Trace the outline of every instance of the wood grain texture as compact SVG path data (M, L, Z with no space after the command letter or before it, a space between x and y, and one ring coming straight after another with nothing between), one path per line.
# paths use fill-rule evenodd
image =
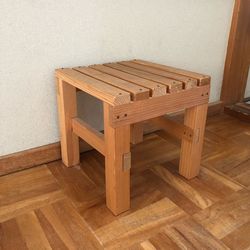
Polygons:
M163 130L176 137L180 139L184 138L186 140L192 141L194 134L193 130L189 127L179 123L175 121L170 119L166 116L162 116L149 120L152 122L158 127Z
M65 82L60 79L56 79L57 89L58 114L59 118L60 135L61 149L62 160L66 166L70 167L79 164L79 158L80 154L79 149L79 137L73 133L72 124L72 118L77 117L77 108L76 91L75 87Z
M56 76L64 81L69 83L73 86L85 92L98 98L99 99L112 105L117 105L127 103L131 102L130 101L130 93L115 87L102 81L100 81L96 79L83 74L75 70L71 69L67 68L69 69L60 69L56 70Z
M201 85L208 84L210 81L210 76L204 74L200 74L195 72L187 71L189 70L180 69L164 65L156 63L149 62L144 60L134 60L133 62L138 64L145 65L158 69L160 69L173 73L182 75L188 77L190 77L197 80L199 85Z
M104 125L105 147L105 169L106 191L106 197L107 207L116 215L117 215L129 209L130 207L130 167L125 169L124 160L124 155L130 153L130 125L121 126L117 128L111 127L109 119L110 115L110 111L111 105L104 103L103 107L104 109Z
M43 164L61 159L61 154L60 143L56 142L51 144L19 152L4 156L0 156L0 176L20 170L36 166ZM209 104L208 111L208 116L212 116L220 114L222 110L223 106L222 102L214 102ZM144 129L144 135L155 131L159 128L152 127L150 123L146 123L143 125ZM84 152L88 151L92 149L88 144L81 140L80 141L80 152ZM183 112L182 112L171 115L174 116L183 116ZM246 136L242 136L243 140Z
M221 94L221 100L226 104L233 104L238 102L243 101L247 81L250 62L250 31L249 33L250 25L250 0L236 0L235 3L230 33L227 51L227 53L224 71L224 75Z
M168 113L176 112L181 110L208 103L209 91L209 85L203 85L205 86L198 87L191 89L166 95L157 97L147 100L141 100L136 102L112 107L113 110L110 118L113 126L117 126L134 123L142 121L164 115Z
M165 234L165 237L167 237L180 249L184 249L182 248L189 249L228 249L228 247L221 242L212 235L207 231L203 229L201 225L197 223L192 219L188 218L189 219L183 220L180 223L178 222L172 226L168 226L164 228L162 234ZM156 240L158 238L156 238L150 239L151 242L155 242L157 245Z
M185 213L180 209L176 205L166 198L165 198L147 207L129 215L115 221L106 226L99 228L96 232L98 238L103 242L104 246L114 245L118 248L123 247L126 241L130 244L132 243L134 236L138 241L138 238L145 238L145 235L148 230L152 231L155 226L160 227L166 223L170 224L181 218L185 217ZM144 233L140 235L142 230Z
M116 77L130 82L137 85L141 86L150 90L150 96L152 96L152 97L165 95L167 92L167 88L165 85L152 81L139 77L135 75L132 75L128 73L122 72L122 71L111 68L104 65L94 65L89 67L111 75Z
M57 142L51 144L26 150L19 152L3 156L0 156L0 176L6 174L20 170L40 165L52 161L61 159L61 149L60 144L61 143Z
M189 181L178 174L178 166L180 146L173 144L171 140L163 140L155 134L146 135L144 142L131 148L133 165L131 172L131 209L117 216L113 215L105 204L105 158L98 152L93 150L82 154L80 165L67 169L61 161L55 161L45 165L0 177L0 249L26 249L146 249L230 249L234 250L250 248L249 234L250 230L250 190L247 182L250 156L248 135L250 131L249 125L226 115L209 117L206 128L200 175Z
M72 126L73 132L84 140L94 148L104 155L105 153L104 135L95 129L85 122L79 118L73 118L72 122Z
M143 87L113 76L108 74L103 73L99 71L89 67L79 67L74 69L89 76L102 81L119 88L128 92L131 93L132 99L132 100L136 100L145 99L149 98L149 89Z
M107 66L130 74L138 76L142 78L146 79L163 84L167 86L167 92L170 93L182 90L184 86L184 84L180 81L175 80L165 77L157 75L143 71L139 70L135 68L131 67L130 62L119 62L121 63L116 63L104 64Z
M201 157L203 146L205 128L207 115L208 104L201 105L186 109L184 117L184 125L192 129L193 133L192 140L187 140L184 136L182 139L180 161L180 165L179 170L180 174L186 178L190 179L198 175L200 168L201 161Z
M147 72L164 77L172 79L183 82L185 88L191 88L195 86L197 86L198 82L196 79L175 73L164 70L166 69L151 67L151 65L142 65L132 61L130 62L129 63L130 67L134 68ZM122 61L121 63L123 63Z
M0 221L3 221L9 218L11 218L27 211L29 211L41 206L41 205L50 203L51 202L62 199L64 196L58 184L51 173L46 166L41 166L38 168L34 168L26 170L26 172L20 172L13 174L10 179L9 176L5 176L1 177L0 188Z
M223 200L222 200L210 207L194 215L193 218L198 222L212 234L219 239L221 239L250 220L250 215L249 211L250 207L250 190L241 190L234 193Z

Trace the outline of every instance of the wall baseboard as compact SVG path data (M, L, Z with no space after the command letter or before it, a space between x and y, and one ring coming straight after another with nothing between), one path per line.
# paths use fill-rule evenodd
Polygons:
M61 159L60 142L56 142L51 144L35 148L30 149L23 151L3 156L0 157L0 176L4 175L39 165L46 164L46 163ZM219 101L215 102L209 104L208 112L208 116L216 115L222 112L224 107L223 102ZM81 140L80 143L80 151L85 152L92 149L88 144ZM145 127L145 134L152 132L156 130L156 128L146 124ZM184 112L178 112L180 113L173 114L178 116L182 116Z
M0 157L0 176L4 175L25 169L44 164L61 159L61 155L60 142L56 142L51 144L38 147L11 154L3 156ZM81 140L80 141L80 148L81 152L85 152L86 151L91 150L91 148L88 144Z

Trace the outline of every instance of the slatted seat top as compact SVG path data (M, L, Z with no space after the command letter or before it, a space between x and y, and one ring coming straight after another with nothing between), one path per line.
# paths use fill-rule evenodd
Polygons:
M123 61L114 63L110 63L98 65L92 65L88 67L81 67L57 69L55 76L73 85L77 88L99 99L112 105L119 105L141 100L158 97L163 95L167 95L181 91L186 91L204 85L209 84L210 80L209 76L197 73L175 68L159 64L141 60L133 60L129 61Z

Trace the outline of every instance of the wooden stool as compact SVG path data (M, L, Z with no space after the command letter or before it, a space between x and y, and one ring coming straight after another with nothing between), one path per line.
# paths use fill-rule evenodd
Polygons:
M107 207L116 215L130 209L130 169L131 165L130 142L137 143L143 140L143 133L142 122L150 119L160 127L182 140L180 160L179 173L186 178L190 179L198 175L200 167L202 148L209 96L210 82L210 77L208 76L141 60L129 61L84 67L68 68L56 70L58 102L61 138L62 162L69 167L79 164L79 137L80 137L105 156L106 200ZM77 88L97 98L103 102L104 116L104 134L96 130L77 117L77 109L76 94ZM184 125L175 122L164 117L165 113L177 112L185 109Z

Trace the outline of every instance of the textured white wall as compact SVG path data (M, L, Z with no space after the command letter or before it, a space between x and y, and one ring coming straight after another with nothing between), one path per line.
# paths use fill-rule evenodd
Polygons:
M219 99L229 29L234 0L125 0L90 0L31 1L27 0L1 0L0 11L0 155L3 155L59 141L58 132L55 89L53 75L53 69L61 67L92 64L127 59L138 58L155 61L212 75L212 83L211 102ZM79 99L83 107L81 113L86 114L87 118L94 116L90 121L97 127L101 127L100 120L101 112L100 105L91 99L91 113L86 110L85 100Z
M244 98L245 96L245 98L250 97L250 66L248 72L248 76L245 92Z

